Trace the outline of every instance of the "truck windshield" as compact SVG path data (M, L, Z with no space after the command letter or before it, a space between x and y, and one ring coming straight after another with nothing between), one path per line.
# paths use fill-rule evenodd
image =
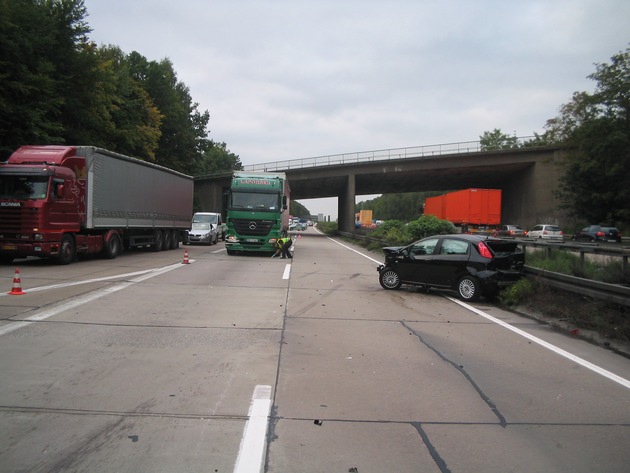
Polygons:
M46 198L48 187L48 177L42 176L27 176L5 175L0 175L0 197L5 198L26 200L27 199L42 199Z
M230 209L235 210L251 210L274 211L279 210L279 194L248 192L233 192L231 194Z

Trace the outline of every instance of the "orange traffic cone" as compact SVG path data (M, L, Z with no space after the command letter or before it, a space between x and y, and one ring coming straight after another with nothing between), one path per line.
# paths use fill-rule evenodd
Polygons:
M188 253L188 251L186 248L184 256L184 260L183 260L182 264L190 264Z
M12 295L21 295L25 294L21 287L20 273L19 268L16 268L14 277L12 290L7 294Z

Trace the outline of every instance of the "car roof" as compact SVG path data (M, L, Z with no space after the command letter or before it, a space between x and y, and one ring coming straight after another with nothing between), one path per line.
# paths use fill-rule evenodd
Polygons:
M429 238L457 238L470 241L477 242L489 239L496 240L498 239L494 238L487 235L481 235L467 234L444 234L434 235L420 239L423 240Z

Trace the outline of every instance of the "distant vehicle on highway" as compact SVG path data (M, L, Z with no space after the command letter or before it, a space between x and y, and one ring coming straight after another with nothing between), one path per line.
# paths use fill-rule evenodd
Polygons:
M302 223L301 221L295 221L290 224L289 229L291 231L305 231L308 227L306 223Z
M619 229L615 227L609 227L597 225L592 225L585 227L572 236L572 240L577 241L600 242L614 242L621 243L621 239L622 235Z
M503 225L495 232L495 236L506 238L525 238L527 235L527 231L523 229L520 225Z
M547 224L538 224L531 229L528 233L528 238L549 240L558 241L564 241L564 234L562 230L557 225Z

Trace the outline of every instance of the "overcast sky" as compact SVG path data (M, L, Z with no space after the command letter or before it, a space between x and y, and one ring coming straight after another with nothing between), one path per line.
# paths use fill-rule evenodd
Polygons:
M586 77L595 71L594 63L609 62L610 57L627 48L630 42L630 0L310 0L85 0L93 42L116 45L126 53L136 51L150 60L170 59L180 81L189 87L192 100L210 113L210 139L227 144L244 165L352 152L478 140L483 132L499 128L505 133L525 136L542 132L546 120L556 116L561 105L570 101L574 90L594 91L594 82ZM336 198L301 201L312 212L337 217Z

